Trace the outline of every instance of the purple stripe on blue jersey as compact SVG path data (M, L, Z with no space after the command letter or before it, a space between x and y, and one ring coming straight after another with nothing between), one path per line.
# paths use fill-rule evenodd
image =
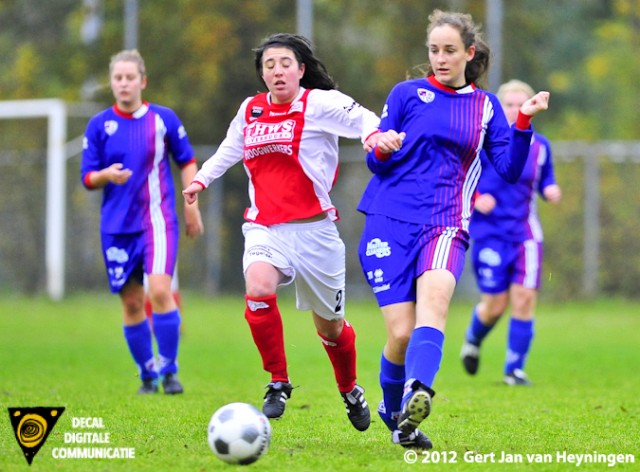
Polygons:
M379 128L383 131L391 129L407 133L402 148L384 162L378 161L373 152L367 154L367 165L374 175L368 185L358 206L358 210L366 214L378 214L413 223L458 228L467 232L473 197L481 171L479 156L482 146L486 146L487 152L503 173L517 176L526 157L531 135L531 131L515 131L510 128L495 95L470 87L457 91L436 86L427 79L416 79L397 84L389 94Z
M132 171L132 176L125 185L109 184L103 188L101 231L108 234L124 234L149 230L162 219L165 225L177 225L177 215L175 209L175 192L170 166L169 155L180 167L193 159L193 150L179 118L168 108L152 104L146 104L133 115L120 113L114 106L92 117L87 127L81 167L81 176L83 180L88 173L101 170L115 163L119 163Z

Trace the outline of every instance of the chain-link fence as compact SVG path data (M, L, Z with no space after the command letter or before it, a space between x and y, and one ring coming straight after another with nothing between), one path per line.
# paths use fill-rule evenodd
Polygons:
M557 178L565 196L558 206L540 202L538 206L546 236L544 275L542 297L564 299L603 294L637 298L640 284L640 242L635 238L640 220L640 142L606 143L558 143L553 144ZM29 294L44 293L47 287L45 259L46 212L46 151L42 139L46 134L46 120L32 120L20 122L0 121L0 167L0 292L14 291ZM239 163L201 195L200 203L206 227L205 237L195 241L182 237L179 261L181 287L215 294L220 291L243 291L241 216L247 203L245 172ZM106 277L100 251L99 228L101 192L84 190L79 180L80 150L77 141L75 150L71 149L66 168L66 213L64 255L66 292L107 290ZM364 162L364 155L357 143L344 141L341 152L340 177L332 193L332 198L340 213L339 229L347 248L347 280L350 297L371 296L359 266L357 249L364 218L354 209L370 176ZM475 296L475 285L468 266L458 289L457 296ZM69 123L69 135L80 136L87 122L85 117ZM214 151L214 146L196 146L196 153L201 163ZM26 150L14 151L11 143L20 142ZM180 188L178 172L174 172L176 188Z

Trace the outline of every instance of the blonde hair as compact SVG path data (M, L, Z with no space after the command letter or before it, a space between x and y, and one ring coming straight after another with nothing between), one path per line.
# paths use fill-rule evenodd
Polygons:
M535 93L531 86L524 82L516 79L511 80L502 84L498 89L496 94L499 100L502 101L505 95L510 92L522 92L526 94L528 98L534 97Z
M109 68L109 73L112 74L115 63L120 62L132 62L136 64L140 73L143 78L146 76L146 70L144 60L140 54L137 49L132 49L128 50L123 50L112 56L110 61Z

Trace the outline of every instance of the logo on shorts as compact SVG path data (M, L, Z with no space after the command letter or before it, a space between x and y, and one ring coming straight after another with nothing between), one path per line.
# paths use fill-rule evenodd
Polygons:
M372 281L375 283L379 283L383 282L384 278L384 273L382 269L376 269L373 271L369 271L367 272L367 276L368 280Z
M116 267L112 267L108 269L108 273L111 278L111 283L113 287L118 287L123 286L126 281L123 277L124 277L124 269L121 265Z
M386 291L390 289L390 284L388 283L380 286L376 286L372 287L372 291L375 293L380 293L378 292Z
M483 248L479 253L478 257L480 261L490 266L499 266L501 262L500 254L496 251L490 248Z
M247 256L259 258L260 257L265 257L269 259L274 258L269 247L264 245L258 245L254 246L247 250Z
M391 250L389 246L388 242L384 242L378 238L374 238L367 243L366 256L370 256L374 255L378 258L386 257L391 255Z
M11 423L18 443L29 465L31 464L35 456L44 444L48 436L65 409L64 407L19 407L17 408L8 408Z
M478 270L478 275L482 283L482 285L488 288L490 287L494 287L498 284L494 277L493 269L487 267L483 267Z
M390 290L390 282L382 285L373 285L376 284L381 284L384 280L384 273L382 269L379 268L372 271L367 271L367 278L372 287L373 294L374 293Z
M116 262L120 264L127 262L129 259L128 255L125 249L123 249L112 246L112 247L108 248L106 252L107 260L112 262Z

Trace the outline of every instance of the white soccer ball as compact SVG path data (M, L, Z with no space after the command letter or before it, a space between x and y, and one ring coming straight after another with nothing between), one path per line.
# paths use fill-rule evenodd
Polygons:
M267 452L271 438L271 425L267 417L260 411L252 405L244 403L231 403L220 408L212 415L208 427L208 443L215 455L220 459L228 463L246 465L254 462Z

